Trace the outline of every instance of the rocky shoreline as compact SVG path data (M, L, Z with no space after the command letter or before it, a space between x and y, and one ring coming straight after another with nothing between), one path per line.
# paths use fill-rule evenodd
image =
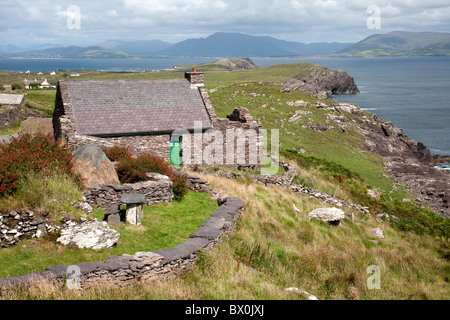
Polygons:
M449 206L450 194L450 172L434 168L436 161L447 157L436 156L432 156L427 147L421 143L408 137L400 128L394 126L391 122L387 122L374 115L370 118L360 119L360 127L364 141L364 147L371 152L383 156L386 160L384 165L388 172L391 179L395 182L406 187L412 196L414 194L414 200L420 205L431 209L441 216L450 217L450 210Z

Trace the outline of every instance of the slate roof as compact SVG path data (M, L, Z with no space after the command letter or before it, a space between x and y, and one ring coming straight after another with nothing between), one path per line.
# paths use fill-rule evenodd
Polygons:
M0 105L17 105L21 104L22 100L23 100L24 96L23 94L0 94Z
M195 121L201 121L203 129L211 129L212 125L201 95L198 89L192 88L190 82L184 79L161 79L156 80L100 80L66 81L67 91L72 109L76 122L77 134L90 135L123 135L128 134L172 132L177 129L186 130L193 130Z

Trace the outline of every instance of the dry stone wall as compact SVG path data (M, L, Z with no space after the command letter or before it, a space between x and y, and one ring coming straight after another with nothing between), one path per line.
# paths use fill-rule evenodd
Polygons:
M40 217L36 217L33 211L17 211L13 210L8 213L0 214L0 247L8 247L18 243L20 238L27 237L31 238L35 237L39 238L46 235L48 230L53 230L55 227L48 225Z
M123 194L141 194L145 195L146 205L153 205L159 203L165 203L170 202L174 199L174 194L171 188L172 184L172 181L158 180L160 181L147 181L131 184L126 184L114 186L115 185L100 185L88 184L88 190L83 193L86 200L90 205L105 209L112 204L122 205L121 198Z
M67 279L69 288L74 289L86 288L92 284L96 284L104 282L118 286L126 286L138 281L147 283L156 280L162 280L177 276L191 269L195 264L201 251L210 251L214 249L224 236L235 232L237 221L244 207L244 203L239 198L223 196L218 190L212 189L207 181L185 174L187 178L190 189L211 194L217 200L219 205L218 210L211 213L209 218L203 222L199 229L190 235L188 239L175 247L157 251L138 252L133 255L111 256L101 262L81 262L71 266L61 265L50 267L41 272L6 278L0 278L0 289L12 288L20 284L27 284L42 279L60 281Z
M17 106L0 106L0 130L2 130L13 125L17 121L21 121L25 120L29 118L44 118L46 117L45 113L30 109Z

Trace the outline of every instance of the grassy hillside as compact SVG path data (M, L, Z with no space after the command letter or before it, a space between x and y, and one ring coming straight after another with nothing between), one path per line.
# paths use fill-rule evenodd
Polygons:
M329 104L328 100L321 101L307 93L297 91L281 93L282 87L268 83L263 84L254 83L244 86L237 84L222 88L210 94L210 96L218 116L223 117L232 112L237 106L244 106L248 108L251 114L257 121L261 122L264 128L280 130L281 150L305 150L308 154L334 161L358 173L365 178L370 184L387 192L392 188L392 182L384 176L380 165L382 160L377 156L361 151L363 141L359 138L357 130L351 127L343 133L341 129L336 126L323 132L314 131L308 127L308 123L319 123L330 128L334 122L330 117L331 113L323 108L316 108L317 103ZM299 108L290 103L300 100L307 102L308 106L300 109L303 114L300 122L289 122ZM356 116L346 113L342 115L346 121L351 123ZM251 72L250 78L254 79L255 73ZM281 77L279 74L273 77Z
M392 193L393 182L387 177L382 166L383 159L364 150L355 124L356 116L346 112L336 112L328 109L331 103L303 92L283 92L279 84L294 74L310 72L314 65L295 64L275 66L248 71L206 73L206 87L215 89L209 94L218 116L223 117L239 106L247 107L253 117L268 129L279 129L282 157L295 165L299 173L293 182L322 190L348 202L359 201L370 207L371 215L355 214L354 220L346 219L337 227L315 220L308 220L306 214L314 209L329 206L318 199L275 187L271 188L241 179L229 180L196 173L191 173L211 182L212 187L223 189L229 196L239 197L246 205L237 225L237 233L224 239L212 253L202 253L196 267L190 272L172 280L149 284L140 284L120 289L104 285L82 291L66 290L63 286L52 283L35 283L31 289L7 292L1 297L7 299L252 299L306 299L306 295L285 291L289 287L298 287L321 299L444 299L450 299L450 264L449 221L410 203L403 203L402 199L409 196L403 187ZM125 74L86 72L79 78L98 78L183 77L182 72ZM372 290L368 288L367 281L370 275L366 269L376 265L381 271L381 289ZM386 212L397 215L402 220L398 223L375 220L375 213ZM381 240L375 238L369 231L374 228L381 228L386 236ZM373 188L381 193L380 200L367 196L367 188ZM48 98L36 95L32 98L45 104ZM295 106L300 100L306 107ZM300 211L294 211L294 204ZM251 264L251 269L244 266Z
M268 188L260 185L198 175L230 195L239 197L247 204L238 222L236 235L225 238L215 251L202 254L197 266L194 270L180 277L164 282L154 282L149 285L140 284L120 289L104 285L81 291L64 289L59 285L43 282L33 284L31 289L5 293L2 298L11 299L133 299L193 299L206 300L229 299L233 300L274 299L305 300L306 295L285 291L289 287L297 287L323 300L360 299L376 300L381 299L449 299L449 285L448 240L399 232L387 223L380 224L372 217L358 214L353 222L345 219L339 227L333 227L323 222L306 219L306 213L315 208L324 207L323 202L276 188ZM381 289L370 290L367 286L367 267L377 265L381 272ZM374 239L369 230L381 226L386 238L377 245L370 241ZM293 203L300 209L300 213L293 210ZM245 267L251 261L251 269Z

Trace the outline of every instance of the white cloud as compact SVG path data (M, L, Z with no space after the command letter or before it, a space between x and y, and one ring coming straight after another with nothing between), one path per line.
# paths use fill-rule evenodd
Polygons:
M344 1L330 0L112 0L104 1L78 0L64 0L56 2L48 0L0 0L0 43L5 44L17 44L36 41L68 43L96 43L110 38L123 39L151 39L160 38L164 40L179 41L188 38L207 36L217 31L232 32L240 32L257 35L270 35L289 40L308 42L317 41L358 41L375 31L367 29L366 21L368 17L367 8L371 5L378 5L381 9L382 29L375 32L384 33L398 29L414 31L450 31L450 2L446 0L421 1L417 0L348 0ZM70 5L78 5L81 10L81 30L66 30L67 10Z

